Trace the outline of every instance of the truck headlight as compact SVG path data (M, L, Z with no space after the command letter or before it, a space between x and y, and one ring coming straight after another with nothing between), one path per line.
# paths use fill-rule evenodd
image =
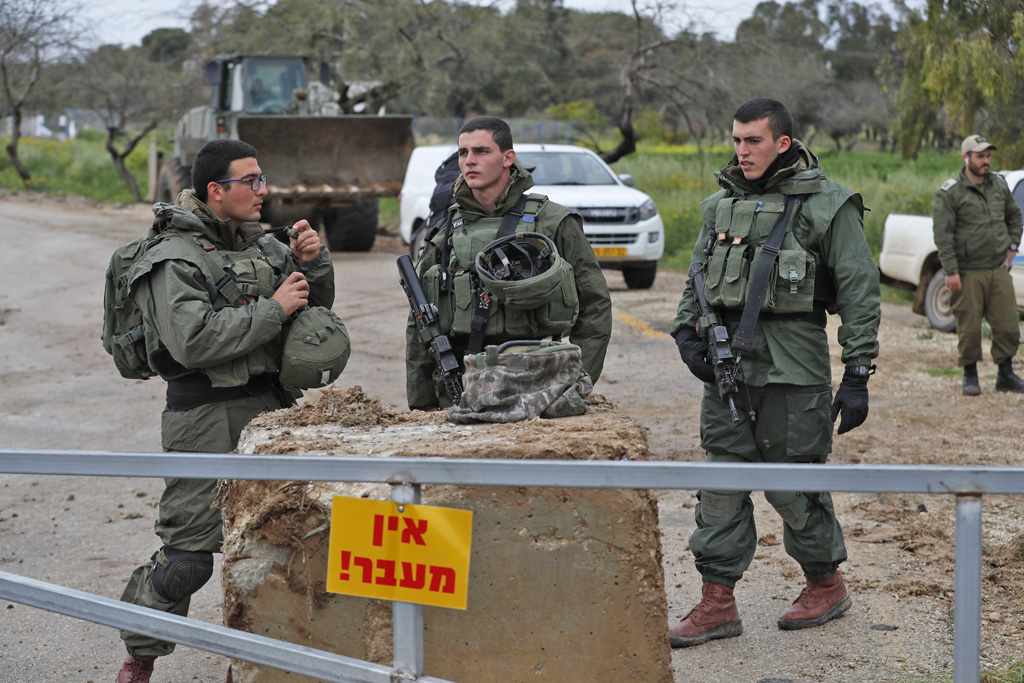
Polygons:
M639 220L647 220L657 215L657 210L655 204L652 199L649 199L643 203L639 209Z

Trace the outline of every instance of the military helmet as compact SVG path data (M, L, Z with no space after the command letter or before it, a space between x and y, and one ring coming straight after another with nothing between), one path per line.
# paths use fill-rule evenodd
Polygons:
M349 336L343 323L334 312L324 307L317 306L304 309L297 314L285 337L280 379L283 386L304 389L326 386L338 378L345 366L351 352Z
M478 275L485 289L501 302L514 308L525 309L537 308L559 291L566 272L571 272L572 266L559 256L551 239L542 234L534 232L523 232L500 238L483 248L477 255L475 264Z

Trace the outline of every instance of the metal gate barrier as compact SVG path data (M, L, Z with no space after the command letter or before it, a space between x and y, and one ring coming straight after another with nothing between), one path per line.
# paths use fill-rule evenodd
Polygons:
M729 464L616 461L485 460L471 459L143 453L14 450L0 449L0 473L82 476L180 477L182 472L205 479L280 480L383 483L391 485L393 501L418 504L421 484L496 486L653 489L768 490L824 490L836 492L947 494L956 496L954 636L954 683L978 683L980 674L982 496L986 494L1024 495L1024 468L875 465ZM393 602L394 662L391 668L198 621L166 614L0 571L0 598L109 626L123 628L215 653L337 683L450 682L423 675L423 630L422 605Z

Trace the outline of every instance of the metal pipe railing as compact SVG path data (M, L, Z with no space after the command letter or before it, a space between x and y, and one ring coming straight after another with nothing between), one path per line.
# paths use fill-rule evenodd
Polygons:
M390 457L386 451L375 457L352 457L151 453L120 453L85 451L36 451L0 449L0 473L152 477L178 476L185 470L194 478L387 483L393 486L392 499L400 503L418 503L422 484L653 489L796 490L826 490L836 492L951 494L957 497L954 638L954 683L978 683L980 672L982 494L1024 495L1024 467L947 467L943 466L692 463L609 461L496 460ZM396 602L394 606L394 667L387 680L440 681L423 676L422 606ZM23 586L0 572L0 597L25 602L12 586ZM202 638L168 637L162 632L144 631L139 631L213 652L226 653L203 644ZM286 662L271 663L240 650L227 655L304 674ZM86 611L73 616L131 630L135 628L103 621ZM323 680L351 682L378 680L354 677L333 679L317 672ZM353 668L351 676L372 675ZM32 605L66 614L70 614L47 606Z

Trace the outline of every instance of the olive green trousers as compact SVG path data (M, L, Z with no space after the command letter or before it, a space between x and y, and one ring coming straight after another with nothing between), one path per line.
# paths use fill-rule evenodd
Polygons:
M996 365L1015 356L1020 342L1020 333L1013 282L1009 271L1001 268L989 269L973 269L960 272L962 290L950 292L950 306L956 318L958 341L959 366L975 364L982 359L982 319L987 320L992 332L991 352L993 361Z
M702 402L701 441L709 462L768 463L825 463L832 446L831 389L828 385L817 386L773 385L758 387L740 384L736 402L741 418L739 424L734 422L715 385L706 385ZM703 579L733 587L751 563L758 539L754 518L754 507L748 490L706 490L699 493L700 501L694 510L697 527L690 537L690 546ZM799 564L808 579L817 580L830 577L847 557L842 530L836 517L830 493L823 491L765 491L765 497L782 518L784 548Z
M164 410L162 417L162 447L169 452L191 452L230 453L235 449L242 430L256 415L281 408L281 400L273 391L258 395L219 403L203 405L186 411ZM220 510L212 506L217 490L217 479L166 478L154 529L165 547L196 552L220 552L223 535ZM190 600L189 595L178 601L169 601L157 593L150 580L156 564L166 562L161 547L149 561L135 569L121 597L122 601L181 616L187 616ZM152 637L122 630L121 635L129 654L138 659L152 659L172 653L176 644Z

